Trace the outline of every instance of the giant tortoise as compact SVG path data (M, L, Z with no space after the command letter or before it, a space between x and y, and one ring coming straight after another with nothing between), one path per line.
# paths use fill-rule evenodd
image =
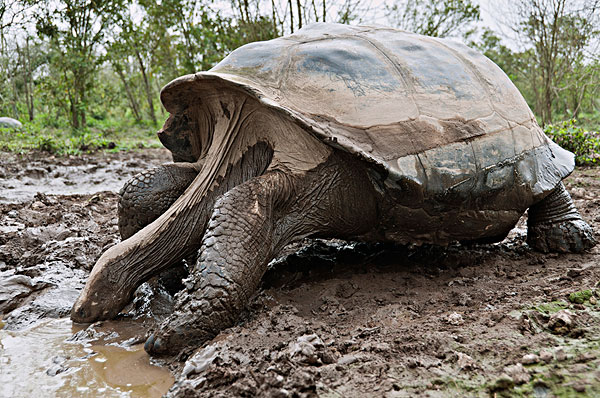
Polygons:
M198 345L234 324L256 290L270 260L289 242L307 237L444 245L457 241L497 242L503 239L528 208L528 244L539 251L580 252L595 245L592 229L581 219L561 181L574 169L574 157L545 136L518 90L498 66L479 53L453 41L423 36L389 28L318 23L277 39L249 44L236 50L209 71L183 76L165 85L160 100L170 114L158 137L172 153L174 162L135 176L123 189L119 209L119 225L124 241L107 250L96 263L70 317L81 323L112 318L131 300L134 290L144 281L197 252L197 261L176 300L176 310L146 342L147 352L159 354L176 352L186 345Z

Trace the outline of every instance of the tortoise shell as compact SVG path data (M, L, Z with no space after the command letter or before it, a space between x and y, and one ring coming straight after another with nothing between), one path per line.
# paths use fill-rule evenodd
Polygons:
M385 184L406 191L445 195L455 193L476 196L486 192L518 187L523 190L521 207L525 208L546 194L574 169L574 156L546 137L519 91L501 69L486 57L464 45L450 40L428 37L391 28L318 23L302 28L297 33L272 40L247 44L234 51L211 70L181 77L168 84L161 93L161 99L168 112L175 113L182 108L182 91L193 90L200 93L218 82L246 92L267 107L273 108L291 117L307 131L330 145L355 154L385 170Z

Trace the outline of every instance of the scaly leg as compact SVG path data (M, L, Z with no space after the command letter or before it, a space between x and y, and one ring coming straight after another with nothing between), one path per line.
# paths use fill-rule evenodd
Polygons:
M130 179L123 187L120 192L120 198L118 206L119 230L123 240L127 239L152 222L167 210L192 182L198 174L200 165L191 163L173 163L159 166L139 173Z
M528 214L528 232L527 243L535 249L542 252L581 252L594 246L596 242L592 228L583 220L575 207L571 198L561 181L554 190L540 202L530 207Z
M288 242L311 235L343 237L358 236L371 230L378 221L374 189L363 170L339 163L335 159L302 179L291 177L281 172L270 172L262 176L254 178L232 189L218 200L204 236L199 258L196 268L184 283L188 288L178 294L176 310L146 342L145 349L152 354L175 353L186 346L200 344L212 338L223 329L234 325L243 309L255 293L271 259Z

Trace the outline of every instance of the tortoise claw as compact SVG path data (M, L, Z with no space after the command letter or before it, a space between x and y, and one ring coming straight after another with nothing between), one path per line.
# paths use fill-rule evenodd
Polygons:
M152 334L146 341L144 345L144 349L148 354L152 355L163 354L164 352L164 347L166 347L162 344L162 340L160 338L156 338L154 334Z

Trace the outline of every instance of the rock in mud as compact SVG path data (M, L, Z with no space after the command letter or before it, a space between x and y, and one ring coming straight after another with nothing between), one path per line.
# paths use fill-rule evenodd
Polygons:
M490 386L489 389L493 392L506 390L510 389L514 386L514 382L513 380L509 375L505 374L501 374Z
M0 314L5 314L13 310L19 306L22 301L35 292L43 289L51 285L50 283L39 281L35 281L31 278L25 275L14 275L10 272L2 272L0 275Z
M0 117L0 128L17 129L21 129L23 126L21 122L15 119L8 117Z
M457 352L457 363L460 369L469 370L473 370L477 368L477 365L473 358L466 354L459 352Z
M357 285L353 283L349 282L341 282L336 289L335 295L338 297L347 299L353 296L359 289Z
M473 301L469 295L465 293L460 293L457 298L456 303L461 306L471 306L473 302Z
M338 359L337 362L338 365L349 365L357 362L361 360L362 359L358 356L353 354L346 354Z
M576 392L580 393L584 393L586 390L586 385L584 382L578 381L580 382L576 382L573 384L573 388Z
M565 361L568 359L568 355L566 353L563 349L558 349L555 354L556 358L556 360L560 362Z
M215 360L219 355L219 350L217 346L212 344L194 354L185 364L184 368L182 372L182 377L186 378L190 375L195 374L199 374L205 371Z
M540 360L541 360L546 363L550 363L553 359L554 357L552 353L548 351L541 351L540 354Z
M535 364L539 362L540 358L535 354L530 353L532 354L527 354L522 357L521 362L522 364L527 365Z
M448 316L447 321L450 324L455 326L462 325L464 322L462 315L456 312L454 312Z
M510 376L514 383L514 384L518 385L526 383L530 381L531 377L528 371L524 368L522 364L518 363L519 364L512 365L504 368L505 373Z
M575 315L571 311L564 309L552 314L548 322L547 327L555 334L563 335L567 334L574 328L575 324Z
M320 366L318 365L333 363L335 360L319 336L315 334L311 334L307 335L304 335L297 338L296 342L289 343L289 355L292 361L303 364Z

